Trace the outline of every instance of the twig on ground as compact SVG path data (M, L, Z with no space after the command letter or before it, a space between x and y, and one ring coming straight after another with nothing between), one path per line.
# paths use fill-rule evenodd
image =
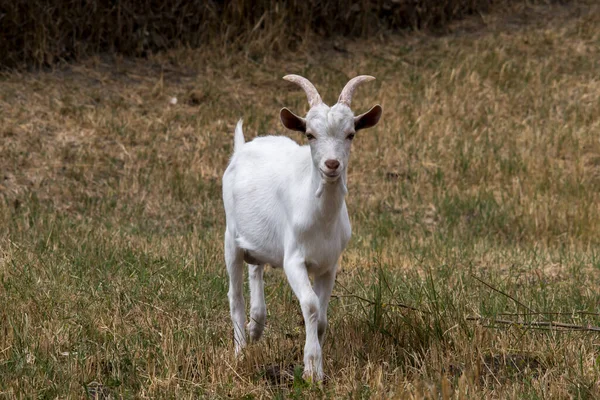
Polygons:
M544 311L537 312L515 313L498 313L495 315L502 316L521 316L544 315L585 315L600 316L600 313L584 311L575 310L570 312L542 312Z
M600 332L600 327L589 325L588 326L565 323L553 321L531 321L531 322L489 318L487 317L468 316L465 320L474 321L485 321L489 323L508 325L516 325L531 328L547 328L551 330L554 328L559 328L553 330L570 330L581 331Z
M470 274L472 278L473 278L490 289L505 296L514 301L514 302L527 310L532 313L536 313L534 311L515 298L509 294L502 291L492 286L479 278L472 274Z
M396 303L382 302L382 307L395 307L407 309L423 313L430 314L430 311L423 310L404 304L400 303ZM376 302L360 296L353 294L349 294L345 295L332 295L331 298L354 298L365 302L371 305L375 305Z

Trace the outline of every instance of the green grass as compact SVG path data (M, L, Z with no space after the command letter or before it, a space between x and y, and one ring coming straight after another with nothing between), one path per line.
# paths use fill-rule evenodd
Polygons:
M327 41L290 55L266 53L252 62L239 55L180 50L142 60L104 60L100 58L46 72L4 74L0 80L0 340L0 392L4 397L75 398L89 397L214 398L595 398L600 395L599 332L573 328L600 327L600 141L600 84L597 75L600 52L600 11L597 5L584 3L517 8L456 23L452 34L437 37L419 34L340 42L348 52L338 53ZM243 116L246 137L280 131L277 112L284 105L301 114L306 108L304 94L280 79L291 71L308 76L320 90L326 102L335 99L348 77L367 72L379 79L355 95L357 113L380 101L385 111L379 127L356 137L349 173L348 205L354 236L343 258L329 313L330 325L324 351L325 384L315 386L301 380L304 333L300 308L281 271L269 270L265 273L268 317L264 341L250 345L242 359L234 358L222 245L224 215L221 200L221 177L231 152L234 123Z

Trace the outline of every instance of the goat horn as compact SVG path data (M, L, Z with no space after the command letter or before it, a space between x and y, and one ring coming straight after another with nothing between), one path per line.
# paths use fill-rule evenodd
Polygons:
M359 76L355 77L348 82L343 89L339 97L338 102L346 105L350 107L352 99L353 94L357 86L364 82L375 80L374 76L364 75Z
M306 93L310 107L313 107L317 105L322 103L322 100L317 90L311 82L307 79L301 76L292 74L291 75L287 75L282 78L286 80L295 83L301 87Z

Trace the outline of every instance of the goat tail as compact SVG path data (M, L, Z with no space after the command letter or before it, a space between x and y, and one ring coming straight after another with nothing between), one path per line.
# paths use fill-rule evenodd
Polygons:
M244 145L245 141L242 128L243 122L241 118L237 123L235 130L234 139L234 153L242 149L240 148Z

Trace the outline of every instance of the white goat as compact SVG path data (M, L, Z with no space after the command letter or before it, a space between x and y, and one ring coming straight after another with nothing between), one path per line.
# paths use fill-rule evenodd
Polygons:
M234 152L223 178L223 198L226 216L226 228L224 242L225 259L230 282L228 294L233 325L236 355L246 345L245 326L245 305L243 295L243 260L249 264L251 304L248 328L251 340L258 340L261 336L266 322L266 307L264 297L263 267L266 262L274 267L283 267L291 288L299 300L305 322L306 336L304 351L304 378L319 381L323 379L322 350L327 322L327 310L338 267L338 261L352 233L345 202L347 169L351 144L356 131L376 125L382 113L381 105L376 105L367 112L355 117L350 108L353 92L360 83L376 79L370 76L358 76L348 82L341 93L337 104L332 107L326 105L311 82L299 75L288 75L283 78L305 89L310 107L305 119L284 108L280 111L280 117L284 127L305 133L309 146L300 146L289 138L272 136L260 137L245 144L241 119L235 129ZM313 276L313 286L309 278L309 274Z

